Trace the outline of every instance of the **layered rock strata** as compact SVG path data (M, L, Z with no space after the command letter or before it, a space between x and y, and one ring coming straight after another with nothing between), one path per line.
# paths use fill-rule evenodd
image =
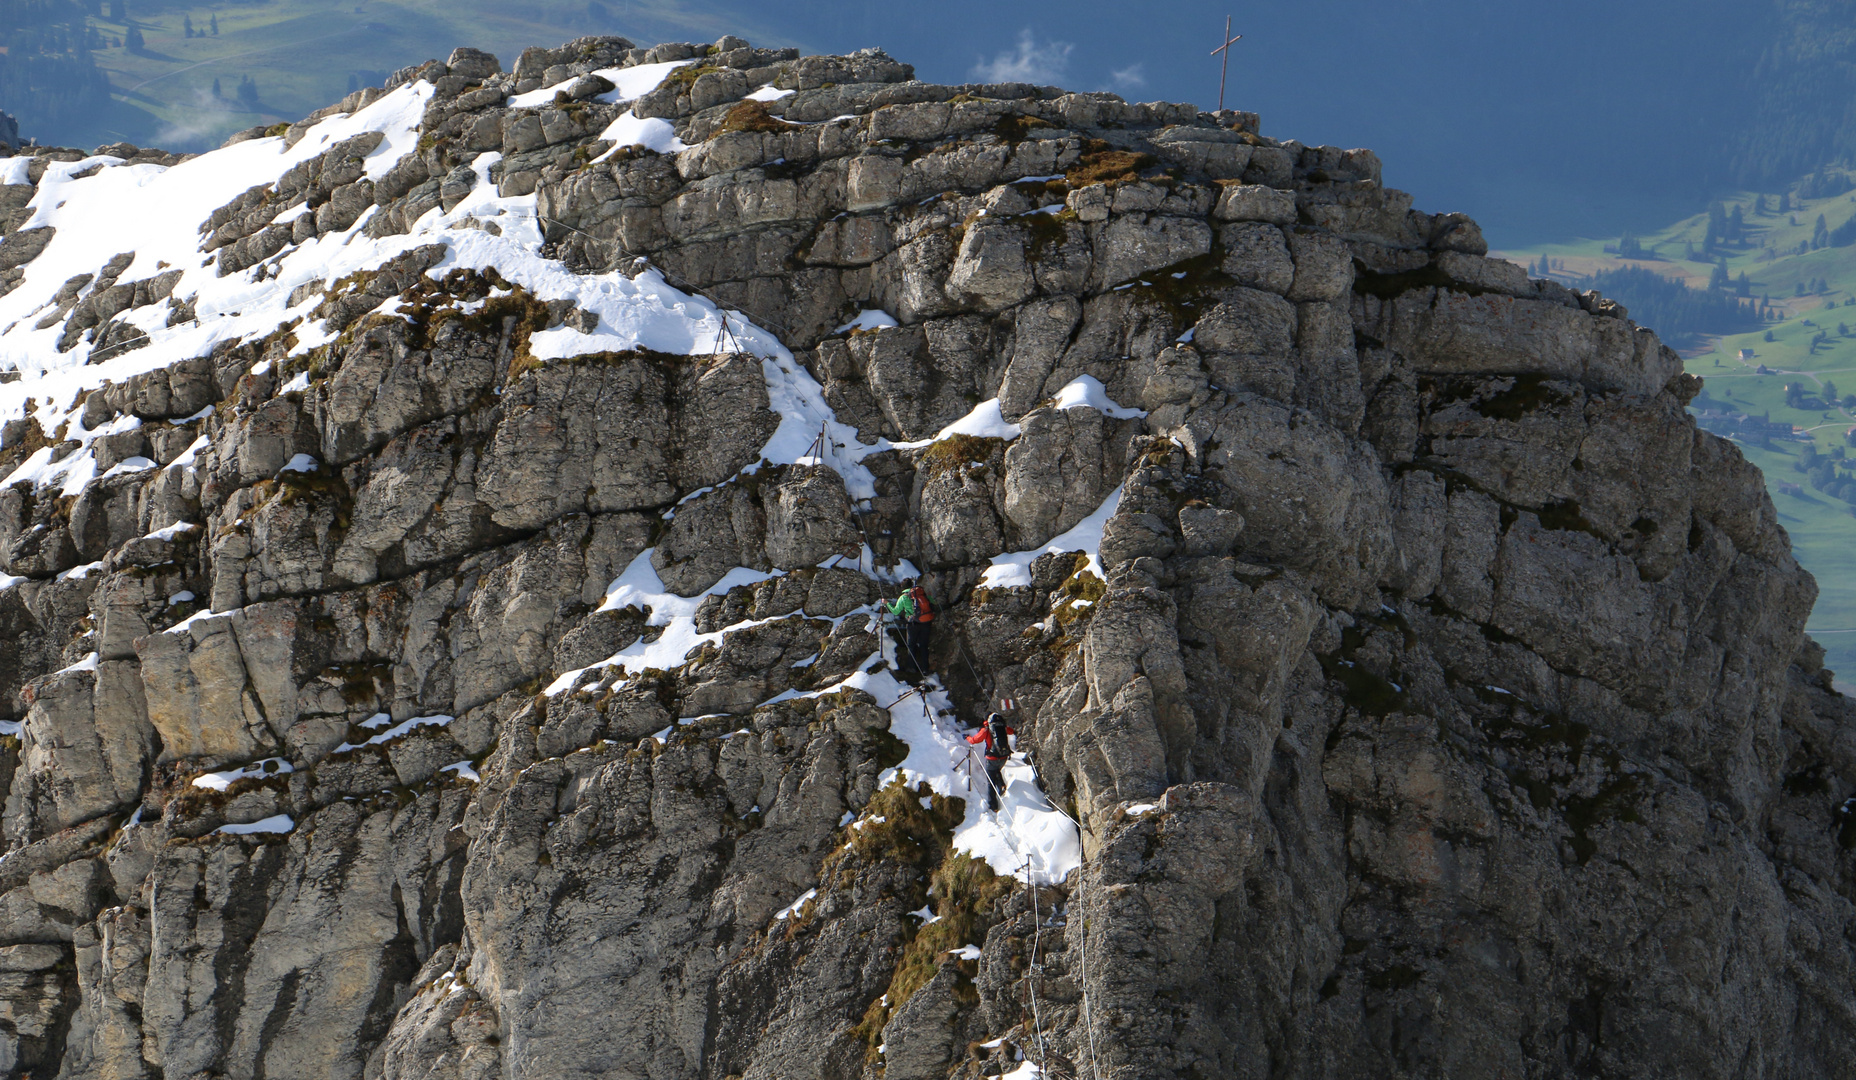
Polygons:
M75 1078L967 1078L1037 1067L1050 1076L1832 1076L1852 1061L1856 720L1802 629L1814 598L1752 464L1684 413L1700 382L1620 307L1489 258L1476 224L1383 186L1375 155L1265 138L1255 116L1024 85L931 86L882 52L808 58L739 41L640 49L610 37L524 53L512 69L469 49L194 162L125 145L0 159L0 465L1 745L0 1070ZM906 764L938 751L910 732L869 615L908 561L941 599L932 705L968 722L1008 698L1049 800L1080 823L1081 864L1056 883L976 848L973 801ZM143 185L211 164L271 171L185 223L184 259L155 234L94 239L60 201L128 176Z

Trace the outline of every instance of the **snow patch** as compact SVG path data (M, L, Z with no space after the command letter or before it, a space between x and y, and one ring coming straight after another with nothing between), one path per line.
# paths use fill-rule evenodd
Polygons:
M469 760L464 760L441 767L440 771L448 771L453 772L461 778L476 783L481 782L481 777Z
M173 626L166 629L162 633L181 633L189 630L194 623L211 618L228 616L242 609L234 609L227 612L216 612L205 610L194 613Z
M601 134L599 138L613 142L614 146L592 161L596 164L613 156L620 147L641 146L662 154L672 154L688 149L688 145L676 136L674 126L662 118L638 118L631 110L617 117Z
M676 69L696 62L690 60L638 65L628 68L603 68L592 72L614 83L614 89L598 96L594 99L604 103L621 103L632 100L659 87L667 76ZM508 105L513 108L536 108L552 104L556 93L563 91L581 76L574 76L562 82L509 98Z
M1106 521L1115 513L1123 488L1118 486L1096 510L1071 529L1034 550L995 556L976 587L983 588L1023 587L1031 584L1029 566L1037 558L1047 553L1085 552L1089 558L1088 569L1099 577L1104 575L1099 559L1099 548Z
M785 920L801 912L803 906L816 898L818 889L814 888L807 891L799 897L791 904L775 913L774 920Z
M655 547L641 552L609 587L599 611L636 607L650 612L645 625L666 628L654 642L638 641L598 664L562 673L543 692L551 697L571 689L588 670L615 668L627 674L653 669L669 670L680 666L687 655L702 644L720 641L722 632L703 634L696 631L694 618L703 598L726 592L736 586L754 584L782 575L783 571L765 572L736 567L705 591L693 597L678 596L665 587L651 563Z
M331 753L338 753L386 743L398 738L419 727L428 726L445 727L456 719L448 714L413 717L389 727L360 744L353 744L345 741ZM357 725L368 730L376 730L392 723L390 714L378 713Z
M1083 375L1063 387L1055 397L1052 404L1054 408L1062 410L1085 407L1094 408L1115 419L1143 418L1149 415L1144 410L1123 407L1109 398L1103 384L1093 376Z
M220 834L237 835L268 834L283 834L291 832L295 826L293 818L287 814L279 814L250 823L225 825L215 831Z
M182 521L164 527L145 534L145 538L171 542L182 535L200 528L199 524Z
M103 479L135 472L145 471L156 467L156 462L143 456L133 456L120 462L104 473L98 478Z
M999 438L1009 441L1017 438L1021 431L1020 426L1004 421L998 398L993 398L979 404L965 416L941 429L932 439L890 444L898 448L920 448L955 435L963 435L979 438Z
M850 321L837 327L834 332L840 334L861 330L865 331L888 328L894 328L900 325L894 317L879 309L865 309Z
M211 447L208 435L202 434L177 458L170 464L170 468L192 468L200 452Z
M273 757L253 762L234 770L204 773L192 779L191 786L222 792L226 791L235 782L246 777L290 774L294 769L286 759Z

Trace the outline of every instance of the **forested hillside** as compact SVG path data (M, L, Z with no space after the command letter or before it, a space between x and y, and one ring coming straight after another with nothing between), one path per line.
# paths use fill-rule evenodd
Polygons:
M1643 267L1627 266L1573 279L1576 288L1594 289L1627 305L1634 319L1657 330L1672 345L1685 349L1704 336L1746 332L1763 327L1758 304L1749 291L1739 294L1729 282L1727 288L1693 289L1683 281Z
M1769 43L1749 81L1751 114L1732 132L1724 161L1728 182L1764 191L1830 163L1856 161L1856 3L1851 0L1768 0L1774 15Z
M102 34L88 23L86 16L96 12L97 0L91 0L91 11L69 0L0 0L0 106L15 115L27 137L41 131L58 131L89 126L90 121L110 108L109 80L93 61L91 52L108 44Z

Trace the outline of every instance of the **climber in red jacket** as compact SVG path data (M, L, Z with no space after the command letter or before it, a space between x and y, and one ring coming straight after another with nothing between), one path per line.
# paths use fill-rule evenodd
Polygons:
M988 780L988 809L997 812L1005 785L1002 770L1011 753L1010 738L1016 734L1000 713L992 712L981 729L966 739L971 745L985 745L985 769Z

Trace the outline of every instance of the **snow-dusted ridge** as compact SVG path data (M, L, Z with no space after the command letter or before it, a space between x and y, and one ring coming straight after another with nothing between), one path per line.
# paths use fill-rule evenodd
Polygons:
M138 456L99 470L93 442L143 423L124 416L90 431L80 416L83 392L207 353L225 342L294 333L291 355L302 355L338 336L312 314L327 286L429 244L442 244L446 253L426 274L437 279L456 269L489 270L541 301L567 301L593 318L530 334L527 351L543 362L634 349L689 355L746 352L760 359L778 426L759 456L765 464L829 464L855 501L877 494L864 458L891 449L915 449L954 435L1015 439L1019 433L992 399L927 440L862 443L855 428L838 421L819 384L774 334L700 296L678 289L648 265L602 274L577 273L541 255L544 231L534 195L501 196L490 175L503 155L484 151L468 163L478 182L450 210L434 206L400 235L367 236L371 207L348 228L291 245L256 266L220 276L223 253L205 254L202 224L218 208L344 142L373 131L382 137L365 158L365 176L379 180L419 145L421 116L435 91L423 80L400 87L359 110L322 119L293 144L280 137L252 139L167 167L102 156L49 165L25 227L54 229L51 241L10 293L0 297L0 366L24 377L0 386L0 422L32 416L45 431L61 430L80 445L75 452L36 451L12 471L3 486L26 482L73 497L98 478L160 467ZM968 800L955 843L1005 874L1056 882L1081 862L1074 824L1043 799L1021 759L1008 768L1005 806L997 816L984 812L983 774L952 722L952 704L936 683L914 693L887 670L861 672L806 697L853 687L870 693L892 713L892 731L911 747L908 759L884 776ZM641 607L662 633L592 666L560 673L545 691L555 696L595 677L620 681L650 668L677 668L698 648L753 622L697 634L693 617L702 598L778 575L739 567L697 597L677 597L658 580L647 549L611 584L604 607ZM60 353L64 322L46 318L60 289L74 277L102 274L117 253L133 253L115 280L133 282L178 271L171 304L149 304L121 317L147 340L134 349L105 351L85 334ZM602 133L606 140L669 153L683 148L668 123L627 112ZM622 103L651 91L687 61L595 72L616 84L600 101ZM342 742L337 753L385 744L422 726L449 724L450 716L417 716L395 724L383 713L360 725L374 733L360 744ZM1057 408L1093 407L1115 417L1142 415L1110 401L1100 383L1085 375L1058 395ZM195 777L193 785L223 791L239 778L290 771L282 758ZM202 433L170 469L190 469L211 449L212 405L176 423L202 422ZM1094 553L1105 509L1042 551L1072 541ZM839 329L840 333L879 331L898 325L889 314L872 309ZM912 565L880 569L867 547L856 566L880 582L916 574ZM511 108L544 107L572 81L511 98ZM287 832L294 824L285 819L223 829L232 834ZM201 610L168 629L171 634L227 613ZM198 526L180 521L149 535L168 541ZM320 463L300 453L283 470L313 473ZM309 373L301 370L276 393L309 390ZM272 225L304 215L306 203L273 216ZM1027 563L1035 552L1000 556L1002 567ZM395 296L376 309L388 316L403 307ZM474 781L469 761L445 769ZM764 88L754 100L775 101L787 92ZM88 670L98 663L94 654L67 670ZM833 620L874 617L869 608ZM192 317L166 325L181 307Z
M667 284L659 273L580 275L538 255L543 238L533 196L500 197L488 174L502 155L484 152L471 164L479 183L449 212L434 207L405 233L373 239L363 232L373 208L347 229L298 243L257 266L220 277L222 252L204 257L201 228L216 209L358 135L378 131L382 140L364 159L367 178L381 178L419 145L421 115L434 94L430 82L402 86L354 113L326 117L291 146L281 136L246 140L171 166L130 164L108 155L48 164L22 230L53 228L45 250L25 265L23 280L0 299L0 370L18 371L24 378L0 385L0 423L31 414L47 433L61 428L83 448L54 462L50 449L32 455L4 483L59 484L63 495L75 495L98 475L89 443L112 430L87 431L74 407L81 392L210 353L218 344L295 330L298 354L334 339L309 313L322 299L314 290L293 306L288 301L300 286L333 281L380 266L413 248L441 242L448 256L428 273L437 278L455 268L492 269L542 300L567 300L598 317L590 335L567 327L536 333L528 347L541 360L637 348L693 356L735 350L737 341L788 370L796 366L769 334L751 332L744 320ZM171 306L157 303L124 311L118 320L147 340L127 351L83 339L61 353L62 319L39 329L67 281L101 273L119 252L133 256L114 280L127 284L179 271L170 296L191 308L192 318L168 327ZM680 62L615 70L621 94L631 98L655 88ZM651 144L655 121L642 121L640 133L610 132L614 141ZM17 173L27 161L13 158L8 167ZM303 380L283 390L307 388Z

